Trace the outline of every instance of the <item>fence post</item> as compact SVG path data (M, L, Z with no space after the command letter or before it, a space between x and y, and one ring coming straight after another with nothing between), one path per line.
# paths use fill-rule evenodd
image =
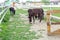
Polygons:
M51 30L50 19L50 12L48 10L47 15L47 30L49 36L51 32Z

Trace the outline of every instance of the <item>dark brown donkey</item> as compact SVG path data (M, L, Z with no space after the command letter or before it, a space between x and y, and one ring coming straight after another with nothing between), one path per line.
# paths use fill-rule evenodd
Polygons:
M36 8L32 9L28 9L29 17L29 21L31 24L33 18L33 22L35 22L35 18L38 18L40 21L41 23L41 21L44 16L44 12L42 8Z

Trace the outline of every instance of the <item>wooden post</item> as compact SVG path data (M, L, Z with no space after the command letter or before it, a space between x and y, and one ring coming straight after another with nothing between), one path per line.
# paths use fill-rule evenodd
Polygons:
M53 32L51 32L51 29L50 18L51 13L60 13L60 10L49 10L51 11L47 11L47 17L46 15L47 21L47 34L51 36L52 35L60 35L60 29L57 30ZM56 24L55 22L54 24Z
M51 30L50 19L50 12L48 10L47 15L47 28L48 36L50 34Z

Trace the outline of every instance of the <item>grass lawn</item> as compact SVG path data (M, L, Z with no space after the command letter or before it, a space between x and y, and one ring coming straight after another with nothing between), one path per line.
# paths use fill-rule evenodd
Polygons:
M21 9L17 9L16 11L16 15L15 16L11 16L13 20L11 21L10 21L0 24L0 40L31 40L35 38L40 38L35 36L36 33L33 31L29 31L30 29L31 24L28 23L28 24L24 22L28 22L26 20L22 20L19 14L21 13L27 15L27 11L25 11Z
M60 17L60 13L54 13L56 14L51 14L58 17Z
M55 10L60 10L60 7L53 7L50 9Z
M12 19L12 21L9 21L4 23L4 21L1 25L0 23L0 40L30 40L39 38L40 37L34 35L37 34L33 31L28 31L30 30L30 26L32 26L32 25L28 23L24 23L28 21L21 19L20 14L28 15L28 14L27 10L19 9L18 10L17 8L16 13L14 16L10 16ZM48 8L43 8L48 10L50 9ZM7 12L8 14L10 13L8 12ZM54 9L54 8L53 7L53 9ZM40 36L41 36L41 35L40 34Z

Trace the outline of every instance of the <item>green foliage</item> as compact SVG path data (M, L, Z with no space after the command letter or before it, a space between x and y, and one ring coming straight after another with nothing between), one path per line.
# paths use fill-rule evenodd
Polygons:
M8 22L10 18L10 15L9 10L8 10L3 20L3 22Z

